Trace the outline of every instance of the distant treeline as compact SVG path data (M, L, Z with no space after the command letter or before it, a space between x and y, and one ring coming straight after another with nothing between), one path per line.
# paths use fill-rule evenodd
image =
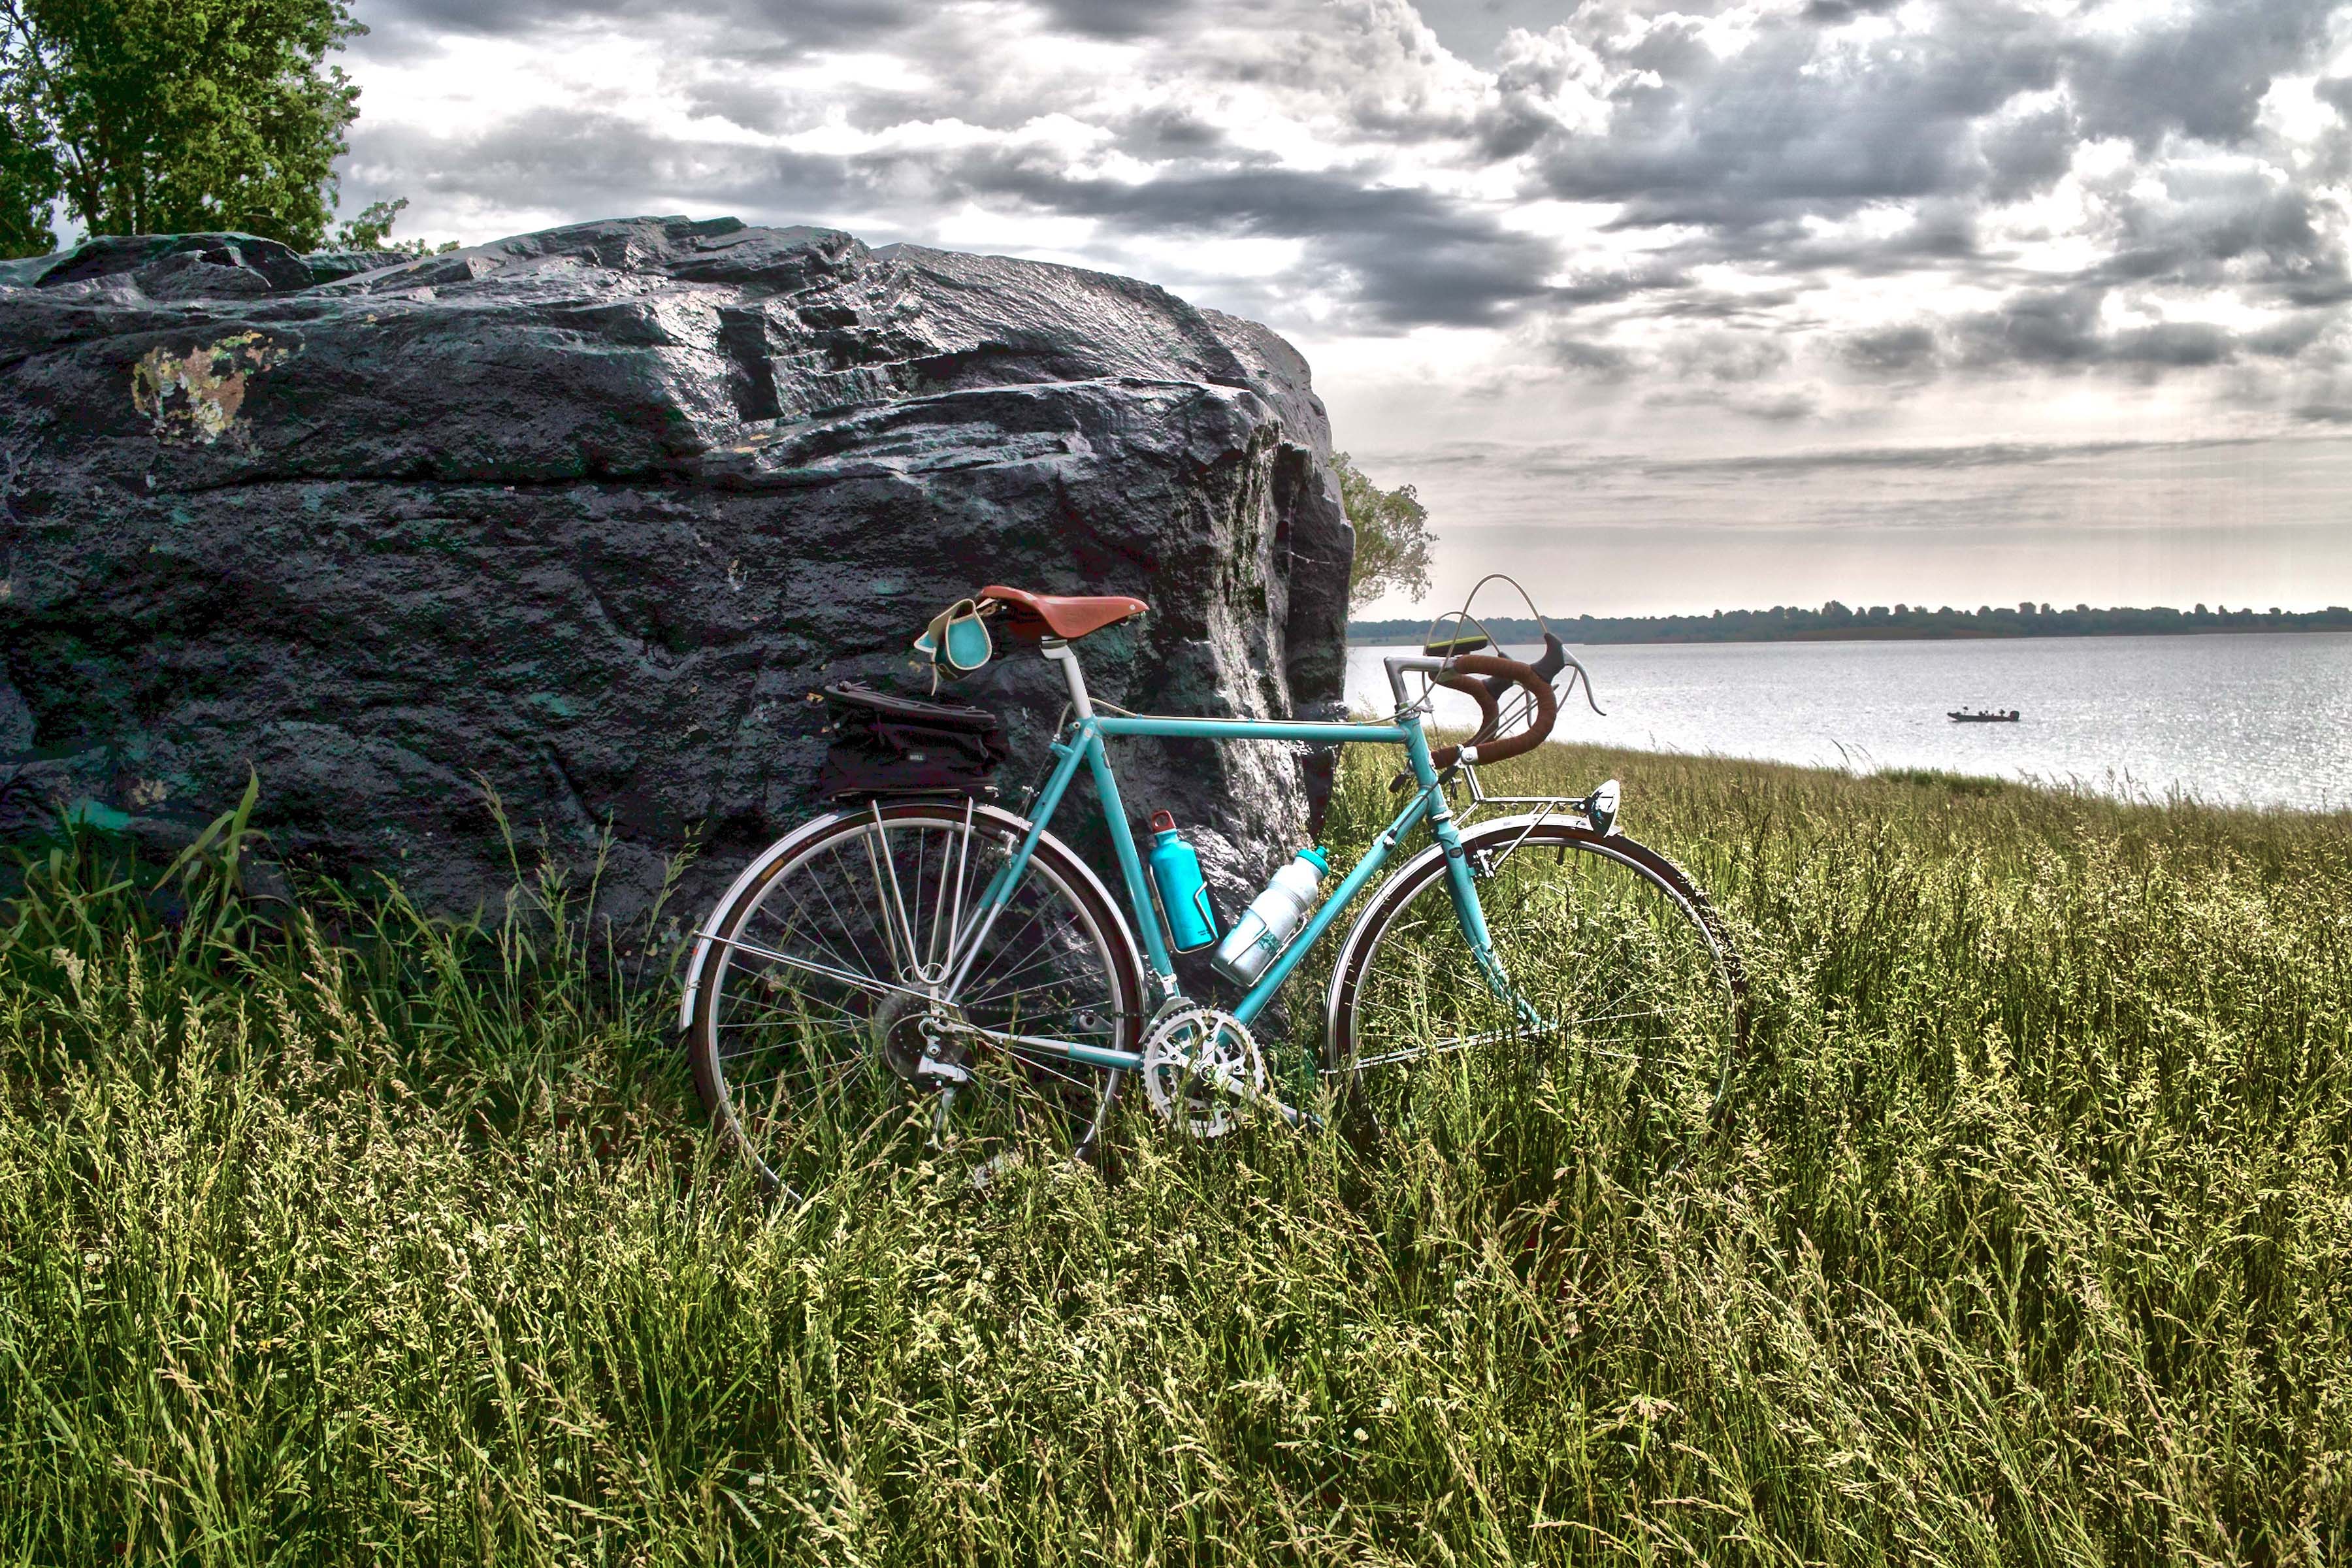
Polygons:
M1832 600L1818 608L1790 606L1652 617L1552 616L1549 623L1568 640L1584 644L1971 638L2352 630L2352 608L2337 605L2305 613L2197 605L2189 610L2132 607L2054 609L2047 604L1979 607L1974 611L1900 604L1854 608ZM1349 639L1359 643L1405 644L1420 642L1429 626L1427 618L1350 622ZM1506 644L1538 640L1537 623L1523 617L1482 617L1486 629Z

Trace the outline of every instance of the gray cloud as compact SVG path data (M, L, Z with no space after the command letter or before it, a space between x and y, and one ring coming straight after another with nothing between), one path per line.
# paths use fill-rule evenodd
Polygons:
M2311 67L2341 0L2200 0L2130 31L2077 29L2065 16L2005 5L1940 6L1921 25L1863 35L1840 31L1845 22L1890 8L1823 0L1800 15L1762 21L1748 46L1725 55L1701 42L1702 19L1588 5L1573 28L1607 79L1605 132L1549 125L1536 106L1575 73L1572 50L1525 41L1498 74L1503 106L1489 117L1486 151L1525 150L1546 195L1616 205L1615 226L1676 236L1633 265L1577 276L1552 305L1591 312L1640 299L1646 313L1703 318L1714 310L1695 281L1703 268L1728 266L1826 284L1838 279L1922 275L2010 292L2000 307L1950 322L1948 354L1918 338L1832 341L1830 350L1866 374L1921 374L1948 360L1974 368L2119 366L2138 374L2224 363L2240 347L2227 333L2192 323L2103 334L2092 318L2111 288L2242 289L2289 308L2331 310L2352 300L2340 209L2321 213L2314 187L2281 174L2293 165L2281 155L2215 159L2214 151L2265 153L2256 108L2279 75ZM1984 213L2052 190L2089 141L2120 135L2138 149L2135 163L2088 187L2104 256L2073 279L2025 274L1981 239ZM1817 223L1886 209L1909 211L1908 226L1863 240L1825 236ZM2269 331L2261 352L2292 354L2312 331ZM2352 85L2329 81L2317 91L2352 117Z
M364 165L432 170L419 184L426 190L460 190L519 205L561 205L580 211L639 211L688 193L773 220L846 221L920 202L938 205L976 196L1012 201L1038 213L1094 218L1126 235L1192 234L1300 240L1307 278L1352 300L1369 325L1488 324L1544 296L1559 254L1550 242L1505 229L1493 216L1418 188L1374 186L1355 172L1237 167L1187 170L1136 183L1078 175L1035 152L990 149L828 156L761 151L726 142L692 142L659 138L615 116L538 111L509 121L463 141L429 139L412 132L373 132L360 139L355 156Z
M1859 469L1931 470L2021 468L2111 457L2242 449L2265 444L2254 437L2220 437L2174 440L2107 440L2063 442L2003 442L1816 448L1794 452L1681 458L1591 453L1573 444L1543 450L1472 442L1406 449L1391 458L1418 469L1470 468L1504 465L1550 479L1638 474L1663 478L1776 474L1786 475Z
M1681 337L1669 345L1664 356L1668 368L1684 380L1700 378L1723 383L1751 383L1780 370L1790 359L1789 350L1780 341L1759 332L1713 329Z
M1010 195L1047 212L1103 219L1132 234L1183 232L1286 238L1305 241L1313 274L1346 285L1375 323L1489 324L1547 295L1546 279L1559 262L1556 247L1548 241L1506 229L1494 216L1420 189L1373 186L1353 172L1252 168L1178 174L1139 183L1076 177L1034 159L981 156L931 171L946 191Z
M2274 78L2305 64L2321 40L2339 0L2205 0L2116 42L2074 39L2065 49L2065 76L2089 135L2124 134L2148 151L2168 132L2178 132L2218 145L2235 145L2252 135L2257 108Z
M1851 333L1837 342L1836 353L1851 367L1868 374L1894 377L1909 375L1935 366L1939 350L1935 332L1926 325L1916 323Z
M2099 270L2105 278L2137 280L2154 279L2204 285L2241 281L2301 303L2331 303L2347 297L2347 272L2341 244L2321 231L2310 194L2275 182L2261 168L2168 168L2160 177L2166 195L2155 201L2131 191L2119 199L2118 247Z
M360 6L360 19L379 35L528 37L547 27L632 21L663 25L679 21L720 25L736 39L792 43L803 47L874 47L896 40L922 22L932 9L924 0L792 0L788 5L767 5L761 0L719 0L716 4L684 6L672 0L504 0L484 5L478 0L380 0ZM1057 10L1134 10L1113 3L1093 7L1080 0L1070 0ZM672 37L691 36L687 29L677 28Z
M1634 369L1635 360L1624 348L1595 340L1555 333L1545 340L1543 346L1547 358L1560 368L1604 381L1622 380Z
M1039 0L980 24L916 0L729 0L688 10L671 0L526 0L490 8L446 0L388 0L365 11L383 58L492 34L523 40L605 27L646 39L688 114L711 117L712 132L661 131L593 104L438 128L361 121L349 192L442 198L454 210L555 210L572 217L677 208L847 226L877 238L936 239L942 213L1087 220L1106 261L1171 238L1280 239L1297 247L1294 265L1219 286L1215 300L1286 323L1311 298L1326 331L1514 326L1541 362L1587 379L1656 380L1663 393L1746 386L1714 402L1746 417L1792 418L1821 405L1804 367L1880 384L2024 372L2146 377L2229 365L2240 378L2315 352L2352 296L2345 215L2318 183L2330 157L2352 163L2352 141L2298 164L2268 142L2256 108L2282 72L2313 69L2341 0L2193 0L2132 28L2009 0L1905 10L1880 0L1827 0L1757 21L1736 47L1706 35L1712 6L1588 0L1570 14L1518 0L1422 0L1440 36L1494 38L1492 58L1450 62L1400 0ZM2095 137L2124 137L2135 150L2124 166L2076 177L2096 258L2072 274L2026 265L2007 205L2053 192ZM1389 160L1406 153L1441 170L1508 170L1528 194L1594 204L1597 226L1582 238L1529 232L1457 182L1401 174ZM1996 301L1889 326L1854 327L1823 292L1873 279L1964 286ZM2188 320L2111 330L2102 312L2165 316L2176 298L2220 289L2285 312L2244 334ZM883 139L844 153L747 142L718 123L779 139L824 122L872 133L919 121L977 127L976 137ZM1296 149L1234 117L1233 92L1265 94L1321 140ZM893 57L908 69L831 82L803 68L828 50ZM1118 61L1119 78L1037 69L1059 38ZM1024 130L1041 115L1063 115L1099 138L1085 154ZM2314 90L2352 118L2352 79L2327 79ZM1503 21L1552 26L1500 38Z
M1654 392L1643 399L1643 405L1654 410L1710 408L1768 424L1783 425L1811 419L1821 412L1820 400L1810 392L1796 389L1765 392L1734 390L1719 386L1686 385Z
M1794 18L1765 22L1750 47L1724 59L1700 41L1696 20L1661 21L1627 48L1601 42L1595 52L1612 64L1635 71L1612 90L1608 135L1555 134L1538 153L1544 186L1558 196L1625 204L1624 223L1636 226L1692 225L1738 232L1806 214L1844 214L1868 203L1937 196L1976 188L1986 178L1973 125L2019 95L2055 86L2060 65L2049 24L2026 14L1991 5L1946 8L1929 34L1902 34L1841 69L1825 29Z
M353 138L356 170L419 195L452 196L516 208L552 208L569 213L633 215L678 205L677 192L691 192L696 209L713 213L730 207L819 211L837 207L858 194L837 161L776 154L728 142L687 141L657 135L632 121L609 113L540 110L526 112L466 137L437 136L411 127L377 127Z
M2016 201L2049 190L2067 171L2082 134L2078 121L2063 104L2048 105L2008 119L1996 119L1978 130L1977 144L1986 170L1982 188L1985 198L1998 204Z
M2101 357L2102 341L2096 329L2104 292L2091 287L2023 292L2006 300L1998 310L1965 316L1956 325L1964 361L1979 365L2013 362L2037 365L2074 366Z
M1187 7L1179 0L1043 0L1043 8L1057 26L1081 35L1108 38L1133 38L1166 29Z

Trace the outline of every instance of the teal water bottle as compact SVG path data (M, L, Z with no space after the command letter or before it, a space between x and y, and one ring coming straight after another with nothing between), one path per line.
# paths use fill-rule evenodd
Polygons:
M1196 852L1182 840L1170 811L1155 812L1150 825L1155 837L1149 857L1149 868L1175 950L1187 952L1206 946L1216 939L1217 930Z

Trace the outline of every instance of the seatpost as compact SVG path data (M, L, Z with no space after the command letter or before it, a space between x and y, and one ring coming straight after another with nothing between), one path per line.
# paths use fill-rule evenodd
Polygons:
M1093 718L1091 706L1084 678L1075 653L1063 638L1047 637L1040 639L1044 658L1062 664L1074 715L1082 721Z

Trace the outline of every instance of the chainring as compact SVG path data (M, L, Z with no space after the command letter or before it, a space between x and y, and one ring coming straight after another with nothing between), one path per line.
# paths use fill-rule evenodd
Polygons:
M1269 1080L1258 1046L1245 1025L1228 1014L1211 1008L1185 1006L1164 1012L1154 1023L1143 1045L1141 1072L1147 1095L1157 1114L1199 1138L1220 1138L1237 1125L1236 1104L1242 1100L1268 1099Z

